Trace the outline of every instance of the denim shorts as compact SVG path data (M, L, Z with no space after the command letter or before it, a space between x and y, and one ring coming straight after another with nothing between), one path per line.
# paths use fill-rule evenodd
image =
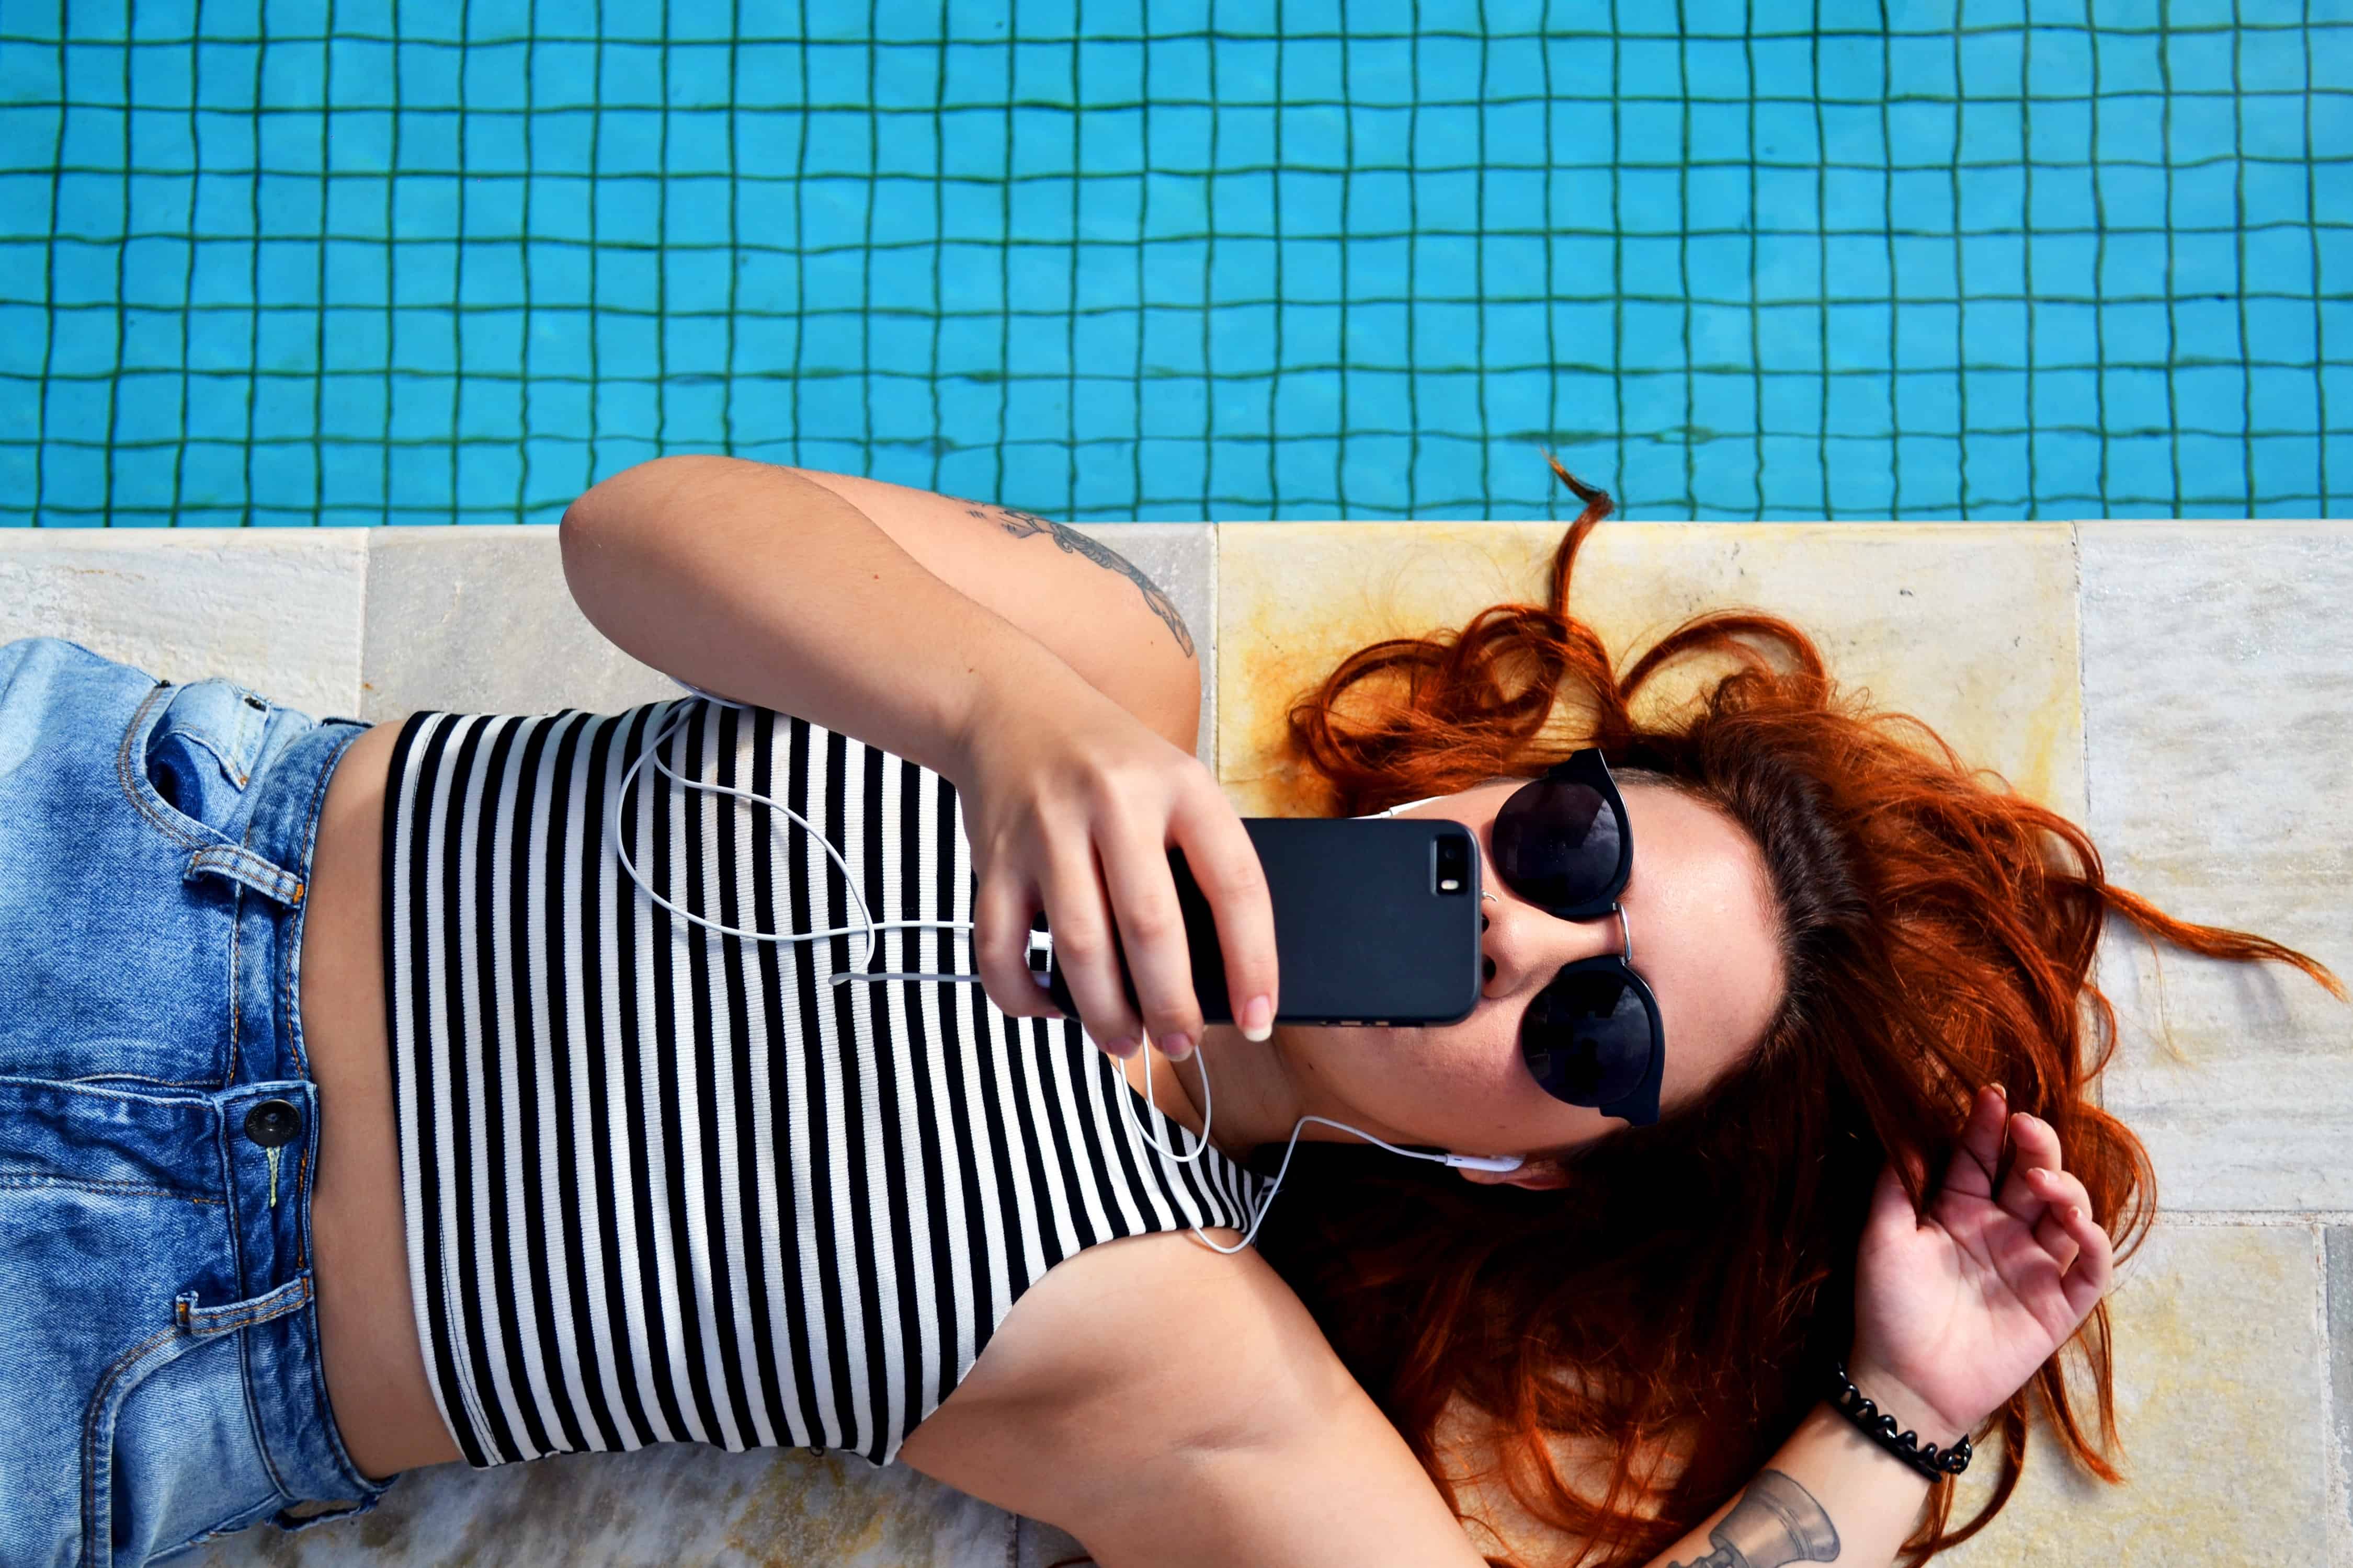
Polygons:
M332 769L365 726L352 719L315 720L223 678L175 684L56 637L0 645L0 1565L142 1565L263 1520L290 1530L372 1508L388 1486L364 1479L342 1446L327 1402L310 1261L310 1198L317 1155L318 1102L298 1017L298 958L315 831Z

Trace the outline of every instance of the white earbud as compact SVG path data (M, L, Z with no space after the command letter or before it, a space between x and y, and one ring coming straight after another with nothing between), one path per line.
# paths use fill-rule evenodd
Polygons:
M1392 817L1398 813L1445 797L1441 796L1430 796L1396 805L1380 812L1366 815L1351 819L1363 820Z
M1524 1158L1506 1156L1481 1156L1450 1153L1441 1157L1441 1163L1450 1167L1497 1173L1507 1173L1520 1168L1525 1163Z

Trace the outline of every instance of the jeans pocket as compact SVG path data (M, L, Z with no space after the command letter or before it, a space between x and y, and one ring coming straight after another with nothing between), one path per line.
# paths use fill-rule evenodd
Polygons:
M238 1336L194 1337L176 1328L130 1348L102 1376L90 1399L84 1422L84 1568L133 1568L208 1536L238 1530L266 1518L285 1503L260 1443L244 1387L244 1360Z
M263 748L273 705L252 689L222 678L212 678L181 686L167 698L134 762L133 772L152 798L148 803L185 820L229 837Z
M0 1270L9 1303L0 1321L0 1562L112 1567L213 1527L269 1495L236 1335L207 1336L178 1305L178 1295L198 1289L228 1298L238 1287L236 1225L218 1185L218 1121L203 1096L167 1096L0 1079Z

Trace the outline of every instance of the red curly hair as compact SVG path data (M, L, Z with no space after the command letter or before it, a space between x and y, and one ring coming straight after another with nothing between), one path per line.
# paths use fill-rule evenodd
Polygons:
M1819 1368L1852 1344L1855 1258L1873 1180L1888 1151L1915 1151L1942 1172L1976 1090L1990 1081L2050 1124L2122 1258L2137 1248L2154 1215L2154 1173L2139 1141L2086 1093L2116 1047L2116 1012L2089 977L2105 920L2113 915L2182 948L2219 959L2290 963L2343 998L2337 977L2312 959L2258 936L2179 921L2104 879L2101 858L2080 827L1968 766L1923 723L1841 694L1811 640L1787 621L1746 610L1697 616L1618 673L1599 639L1567 609L1577 550L1612 502L1551 463L1585 506L1553 557L1548 603L1491 606L1456 635L1385 640L1355 653L1289 713L1291 744L1351 815L1543 769L1584 743L1721 810L1760 847L1778 904L1787 996L1761 1043L1695 1100L1647 1129L1619 1129L1574 1154L1566 1189L1479 1187L1336 1144L1303 1147L1283 1204L1258 1242L1463 1517L1459 1484L1501 1481L1516 1505L1560 1541L1511 1543L1546 1563L1632 1564L1653 1557L1746 1484L1820 1395ZM2109 1320L2104 1302L2077 1333L2099 1431L2092 1442L2055 1354L1996 1415L2000 1471L1986 1508L1954 1529L1952 1485L1939 1481L1909 1550L1919 1563L1983 1530L2014 1491L2026 1453L2030 1399L2040 1398L2066 1451L2088 1472L2117 1481ZM1631 710L1646 685L1682 660L1728 654L1736 665L1679 716L1648 726ZM1474 1475L1440 1426L1467 1415L1492 1463ZM1615 1454L1603 1484L1562 1463L1558 1443ZM1555 712L1566 700L1582 732L1564 736Z

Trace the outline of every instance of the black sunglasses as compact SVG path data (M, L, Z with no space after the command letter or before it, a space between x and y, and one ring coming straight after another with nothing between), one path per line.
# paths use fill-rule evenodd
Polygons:
M1566 964L1530 1005L1519 1037L1525 1061L1546 1091L1567 1104L1595 1108L1639 1127L1656 1123L1663 1062L1663 1029L1655 996L1620 953ZM1496 813L1492 830L1493 858L1499 877L1518 895L1560 919L1585 920L1617 912L1630 952L1630 933L1617 900L1630 878L1632 845L1622 797L1597 748L1578 752L1514 794Z

